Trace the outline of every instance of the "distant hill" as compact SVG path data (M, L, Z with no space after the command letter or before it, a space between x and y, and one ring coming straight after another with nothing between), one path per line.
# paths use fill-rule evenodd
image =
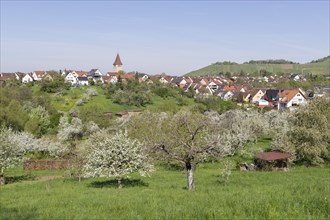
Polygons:
M252 74L255 73L255 74L261 71L265 71L273 73L283 73L287 74L292 73L306 73L321 74L330 75L330 56L328 56L317 60L314 60L310 62L305 64L301 64L289 61L283 59L275 60L253 60L240 64L233 62L228 61L222 62L217 62L210 65L194 71L190 72L184 75L194 76L213 75L225 74L226 72L235 73L244 72Z

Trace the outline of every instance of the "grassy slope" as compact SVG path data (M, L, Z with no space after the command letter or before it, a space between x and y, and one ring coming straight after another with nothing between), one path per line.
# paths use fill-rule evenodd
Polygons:
M144 106L137 106L121 105L113 103L111 99L107 99L102 88L95 86L91 87L71 88L66 95L59 98L55 98L53 94L42 93L46 95L51 98L52 105L58 110L63 111L69 111L75 104L79 100L81 96L85 94L88 88L92 88L97 89L98 95L93 97L86 103L82 106L78 106L77 105L78 109L89 108L93 108L103 112L110 111L114 113L129 109L145 109L153 111L157 111L160 108L167 105L167 103L176 103L176 99L172 97L165 99L155 95L153 95L152 100L152 104ZM194 104L194 100L190 98L182 98L187 101L188 107ZM34 93L38 93L39 87L37 86L33 86L32 89Z
M188 192L185 188L186 181L183 173L179 171L170 171L160 168L152 174L151 178L143 178L133 175L129 183L125 181L123 190L116 189L116 182L111 179L90 179L80 182L69 179L62 179L42 181L24 181L5 185L0 188L0 219L221 219L322 219L327 219L329 215L329 185L330 177L328 168L296 168L288 172L245 172L233 171L228 184L224 185L219 181L220 165L215 163L213 164L202 164L196 172L196 192Z
M203 68L187 73L186 75L194 76L211 75L215 75L221 72L240 72L241 70L245 72L252 73L258 71L262 69L275 73L308 73L312 72L314 74L330 74L330 57L324 61L319 63L297 64L233 64L235 65L212 64Z

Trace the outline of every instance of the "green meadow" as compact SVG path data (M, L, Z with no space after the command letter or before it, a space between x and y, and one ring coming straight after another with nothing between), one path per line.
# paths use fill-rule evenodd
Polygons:
M186 179L184 171L174 169L165 165L156 167L156 171L152 173L150 177L140 177L135 174L123 181L124 187L118 190L116 180L103 178L78 180L65 177L65 172L57 171L24 171L20 168L10 169L6 172L10 183L0 187L0 219L330 219L330 191L329 187L330 177L330 168L315 168L295 167L288 172L242 172L234 170L227 183L223 182L220 175L221 165L217 163L204 163L199 166L195 173L196 191L188 192L186 188ZM59 179L52 179L52 177L63 177Z
M42 96L48 96L50 99L52 105L56 110L66 112L73 108L78 100L86 93L87 89L91 88L96 90L98 94L97 96L92 96L85 104L81 106L77 106L78 110L89 109L93 109L100 112L110 112L117 113L124 110L134 109L138 109L147 110L153 111L176 110L184 108L188 108L195 104L194 99L190 98L182 97L182 100L187 104L184 106L178 106L178 101L174 97L162 98L156 95L152 95L152 103L145 106L137 106L118 104L107 98L102 88L98 86L84 86L76 88L70 88L63 96L59 97L55 97L55 95L51 93L39 92L40 87L37 84L32 87L33 94L42 94Z

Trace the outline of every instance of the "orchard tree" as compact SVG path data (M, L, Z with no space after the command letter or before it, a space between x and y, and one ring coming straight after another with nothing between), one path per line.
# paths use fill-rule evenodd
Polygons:
M248 142L257 142L258 139L265 135L267 128L267 123L264 118L263 114L253 110L249 111L235 110L230 110L220 115L218 119L218 123L221 128L224 129L232 135L236 137L236 142L240 144Z
M23 154L25 152L16 145L13 145L12 140L11 142L11 137L15 132L10 128L6 128L2 125L0 132L0 181L0 185L4 185L5 183L4 171L8 168L13 166L17 164L21 161L21 157Z
M85 127L85 133L90 134L100 131L100 129L98 125L93 121L88 121L90 122L86 123L84 127Z
M330 153L330 99L317 98L307 104L307 106L300 106L289 118L289 131L283 133L276 138L272 144L276 148L280 150L286 150L291 153L292 152L295 160L309 165L320 165L330 158L329 151Z
M30 121L35 122L36 122L36 126L38 127L37 131L39 132L34 132L35 135L40 137L41 135L46 133L50 125L50 119L48 111L43 107L39 105L38 107L32 109L29 115L30 119Z
M284 133L288 132L289 128L289 124L288 120L289 114L287 111L278 111L272 110L265 113L264 114L264 118L267 128L267 135L271 136L272 137L276 136L277 134Z
M237 147L241 146L241 143L236 143L236 137L229 132L224 130L213 120L206 116L199 113L194 113L187 111L181 111L173 115L174 114L160 113L160 114L148 112L142 114L138 116L133 117L124 124L132 137L138 138L149 146L149 150L157 157L160 159L165 159L165 158L179 162L186 169L187 175L187 187L189 191L194 190L195 186L193 173L197 165L201 162L208 156L218 156L222 157L226 155L233 155Z
M86 177L115 177L118 182L118 188L122 188L122 178L127 177L134 172L139 172L141 176L145 176L148 172L152 171L153 167L150 163L143 146L139 141L128 138L127 133L121 131L111 136L108 131L104 130L91 135L87 142L87 154L86 163L83 168Z
M81 121L79 118L75 117L72 118L71 122L69 122L67 115L63 115L60 119L59 127L57 136L59 140L64 141L79 139L83 136L83 126Z

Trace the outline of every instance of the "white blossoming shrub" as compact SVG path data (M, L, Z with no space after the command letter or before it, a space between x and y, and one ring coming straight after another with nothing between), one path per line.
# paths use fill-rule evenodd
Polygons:
M90 134L100 131L100 129L98 125L94 122L93 121L89 121L85 126L86 133L89 134Z
M39 139L35 138L32 134L25 132L13 132L9 137L9 141L11 142L13 146L17 146L19 150L23 153L21 154L26 153L41 152L42 154L57 158L62 157L68 150L68 149L67 145L48 139L44 138Z
M145 176L148 172L152 171L153 167L149 162L148 158L144 151L143 146L139 141L128 138L127 133L125 132L119 132L111 136L105 129L92 135L87 142L87 154L86 163L83 168L85 177L117 177L119 189L121 186L121 180L123 177L127 177L134 172L139 172L141 176Z
M272 110L270 111L269 111L264 114L266 123L267 123L267 131L268 135L273 136L275 136L280 133L285 133L289 131L289 121L288 123L289 116L289 112L285 111L282 112L278 111Z
M78 116L80 112L78 108L74 107L69 110L69 115L73 117L78 117Z
M81 99L79 99L78 101L77 99L76 105L78 106L82 106L84 103L85 102Z
M81 99L83 103L87 103L89 101L90 97L89 95L85 94L83 94L80 99L80 101Z
M264 119L263 115L255 111L230 110L226 112L219 116L218 121L219 126L224 129L224 133L227 133L227 136L234 136L231 138L236 139L237 144L242 145L250 141L256 141L266 133L267 124Z
M87 89L87 92L86 92L88 96L97 96L98 94L96 90L91 88Z
M22 157L20 157L24 154L24 150L19 148L20 147L12 143L12 138L11 138L15 133L12 129L3 127L1 127L0 130L0 176L3 176L4 170L15 165L20 162ZM0 181L3 185L4 181Z
M53 157L62 157L66 153L68 149L65 145L45 139L38 139L34 138L32 134L24 132L16 132L9 128L1 127L0 130L0 185L4 183L4 179L3 174L4 170L10 167L17 165L28 153L41 152L45 154L49 155Z
M83 135L83 128L81 120L79 118L75 117L72 118L71 123L69 123L68 117L65 115L60 118L60 120L59 127L57 136L59 140L64 141L70 140L77 139L81 138Z

